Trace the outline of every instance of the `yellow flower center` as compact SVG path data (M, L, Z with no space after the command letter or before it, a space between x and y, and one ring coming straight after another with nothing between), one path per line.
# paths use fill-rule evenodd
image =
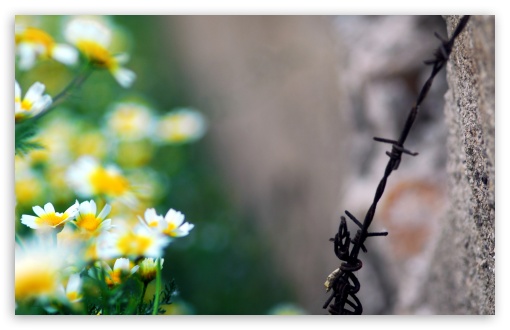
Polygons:
M189 132L183 128L183 124L184 126L185 117L180 115L175 115L165 119L163 125L163 129L166 131L167 139L172 142L181 142L186 141L189 137Z
M118 285L118 284L122 283L122 280L125 276L123 270L119 269L117 269L108 274L110 275L108 276L106 276L105 279L108 286Z
M156 221L152 221L147 223L149 227L154 228L158 226L158 222Z
M78 292L74 291L70 291L72 292L67 292L66 294L67 298L71 301L75 301L76 300L81 299L81 295Z
M101 220L97 218L94 214L83 214L85 215L80 215L76 220L76 225L81 228L91 232L95 231L99 226L101 222Z
M117 132L122 133L129 133L133 131L136 131L139 126L138 122L139 116L136 110L127 109L123 109L116 114L112 119L112 125Z
M123 255L137 255L141 256L145 254L145 253L152 243L152 239L149 237L140 236L133 233L129 233L118 240L117 244L119 249Z
M21 109L25 111L27 111L31 110L33 103L27 100L20 101L18 97L17 101L15 98L15 102L20 102L21 106Z
M165 234L174 237L176 235L174 231L174 230L178 228L174 223L169 223L167 227L163 232Z
M21 109L27 111L29 111L32 107L32 103L30 101L24 100L21 103Z
M154 265L145 266L141 266L139 270L139 273L142 279L145 281L149 282L155 279L157 271L157 267L154 263Z
M110 69L114 68L117 64L116 60L110 53L110 52L101 45L96 42L87 40L80 40L76 45L79 50L92 62L99 67L104 68Z
M53 47L54 47L55 43L52 37L45 32L39 29L29 27L24 30L21 34L17 35L15 39L16 43L27 42L39 44L44 46L47 54L49 53Z
M91 174L90 178L92 186L93 186L98 194L104 194L114 196L119 196L123 194L128 190L129 186L128 180L121 175L114 173L110 173L103 168L99 168Z
M49 295L55 292L57 282L58 284L57 274L54 270L38 261L28 260L21 265L16 265L15 278L15 299L18 301L36 297Z
M61 215L59 215L55 213L48 213L43 215L36 219L37 224L41 224L48 225L54 227L58 225L64 221L67 217L65 213Z

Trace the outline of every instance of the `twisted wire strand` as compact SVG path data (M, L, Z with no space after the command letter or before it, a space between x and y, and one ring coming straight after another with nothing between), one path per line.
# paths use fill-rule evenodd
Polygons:
M341 216L338 232L332 239L335 254L342 262L340 267L328 276L325 284L328 293L331 289L333 291L322 307L327 308L331 315L360 315L363 311L362 305L356 294L360 289L360 283L354 272L362 268L362 262L358 257L360 250L367 252L364 242L368 237L387 236L388 232L379 232L369 233L368 229L373 220L378 203L384 192L387 181L392 172L398 169L403 154L415 156L419 153L412 152L404 148L404 144L419 111L419 107L429 91L435 77L448 61L455 40L468 23L470 16L466 15L462 17L449 40L443 39L439 34L435 33L436 37L441 41L441 45L435 50L433 59L424 61L426 65L432 65L432 72L424 84L408 116L398 140L374 137L375 142L392 144L391 151L386 152L389 158L383 177L377 187L373 201L362 222L355 218L349 211L345 210L346 215L359 227L353 240L348 230L345 217Z

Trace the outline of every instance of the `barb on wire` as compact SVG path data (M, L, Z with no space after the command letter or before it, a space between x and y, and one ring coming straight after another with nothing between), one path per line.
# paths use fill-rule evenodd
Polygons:
M328 292L333 291L323 306L324 309L329 307L329 313L335 315L342 315L351 314L360 315L363 311L362 305L356 294L360 289L360 283L354 273L362 268L362 262L358 257L360 250L367 253L364 243L368 237L387 236L388 232L367 232L373 220L377 205L384 192L387 180L392 172L398 169L403 153L414 157L419 153L410 151L404 148L404 144L411 129L418 113L419 107L429 91L434 78L447 62L452 51L454 41L467 25L470 15L462 16L460 21L449 40L443 39L438 33L434 35L442 42L434 54L434 58L423 62L432 66L431 74L423 86L414 105L411 110L398 140L374 137L375 142L387 143L392 146L391 151L386 152L389 158L384 174L376 190L372 204L366 214L362 223L346 209L345 214L359 227L353 240L347 228L346 218L342 215L337 235L329 240L333 242L334 253L342 262L339 268L329 275L326 280L325 285Z

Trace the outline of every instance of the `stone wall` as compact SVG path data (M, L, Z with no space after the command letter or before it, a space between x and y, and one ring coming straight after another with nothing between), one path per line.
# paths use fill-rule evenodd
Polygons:
M442 231L431 268L429 280L424 292L435 312L443 314L495 314L495 115L495 23L494 16L473 16L467 26L466 31L459 36L447 67L449 89L445 96L445 113L448 130L448 173L449 197L451 205L442 225ZM459 20L459 16L446 16L445 20L450 34Z

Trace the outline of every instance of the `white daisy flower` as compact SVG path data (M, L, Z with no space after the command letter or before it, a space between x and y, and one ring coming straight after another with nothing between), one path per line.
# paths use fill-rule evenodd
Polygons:
M82 202L79 206L79 210L73 223L82 231L92 236L98 236L101 232L110 230L111 226L111 219L105 219L111 210L111 206L108 204L105 205L100 213L96 216L97 209L94 200Z
M150 136L154 129L154 117L151 110L147 106L132 102L118 103L114 107L107 115L107 127L109 132L113 133L113 135L123 140L138 140Z
M153 230L142 224L138 224L133 228L126 226L120 226L106 238L108 241L105 247L100 251L100 257L104 259L109 259L121 256L127 257L135 259L139 257L147 257L160 258L163 254L164 248L172 241L167 237L158 232Z
M69 302L74 303L81 301L83 297L82 292L83 280L80 276L80 274L72 274L69 278L65 290L63 286L60 287L61 295L66 297Z
M151 281L156 278L156 274L158 269L158 259L150 258L144 258L139 264L140 267L138 272L142 280L143 281L147 283ZM161 270L163 267L164 259L162 258L160 259L159 260L159 266Z
M119 198L127 205L134 208L138 203L134 195L131 190L131 186L128 180L122 173L119 168L113 165L109 165L105 167L101 166L97 159L89 156L82 156L74 163L70 165L66 174L66 178L69 184L80 197L88 198L93 196L104 195L109 198Z
M56 43L51 36L42 30L35 28L16 25L15 30L16 53L19 57L18 67L22 70L28 70L34 66L37 58L51 58L66 65L74 65L77 61L78 57L78 53L76 49L68 45L64 44Z
M201 138L205 133L207 129L207 124L203 115L199 112L193 109L188 108L184 108L165 114L158 123L157 132L157 136L160 141L168 143L174 143L179 144L184 143L193 142Z
M115 261L113 269L107 264L103 262L103 265L106 271L106 275L105 280L107 284L111 287L115 285L121 284L125 279L135 273L139 268L139 266L133 266L129 259L125 258L119 258Z
M151 208L146 210L144 214L145 218L140 220L145 223L151 228L154 228L166 235L173 237L180 237L187 236L194 227L194 225L184 221L185 217L184 214L171 208L164 217L156 213L155 209Z
M49 95L45 94L43 95L45 89L45 85L39 82L34 83L28 90L23 99L22 100L21 93L21 89L17 81L15 81L15 122L34 116L40 113L47 109L52 103L52 99Z
M136 77L135 73L123 67L128 60L127 54L121 54L115 55L111 54L108 48L111 46L112 36L111 30L101 21L90 17L74 17L66 25L64 33L67 40L82 52L87 59L97 67L109 70L110 72L121 86L126 88L131 86Z
M109 231L102 231L93 233L98 236L92 236L88 233L73 231L67 231L65 236L62 235L68 227L66 225L63 231L57 235L58 243L61 246L74 245L78 245L82 248L79 257L81 262L88 263L102 259L104 254L103 251L108 251L111 239L109 238L111 234Z
M46 300L50 298L60 298L59 284L62 278L62 272L65 266L66 254L74 252L70 250L64 250L56 248L51 242L40 240L38 238L24 242L23 249L16 245L15 254L15 287L14 289L16 302L29 301L36 299Z
M39 206L34 206L33 209L37 216L28 215L24 214L21 218L21 222L25 225L33 229L43 229L56 228L61 226L67 221L74 219L78 210L79 204L77 201L63 213L55 212L54 206L50 203L45 204L44 209Z

